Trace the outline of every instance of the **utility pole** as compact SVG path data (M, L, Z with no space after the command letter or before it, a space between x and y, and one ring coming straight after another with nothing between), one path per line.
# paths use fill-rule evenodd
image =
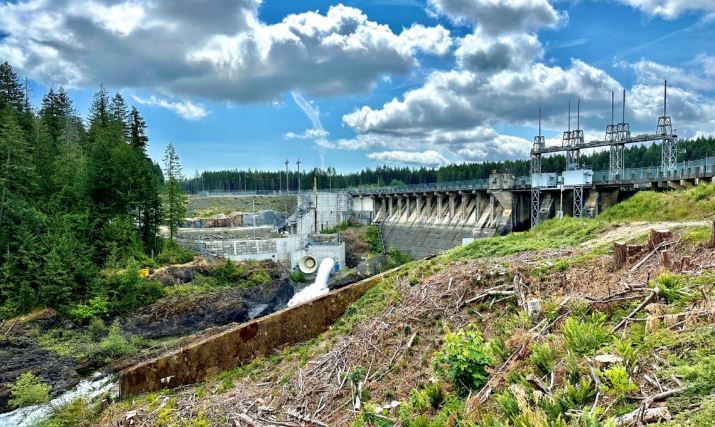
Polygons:
M285 164L286 168L286 194L288 194L289 190L289 175L288 168L289 162L286 158Z
M298 179L297 188L298 194L300 197L300 193L301 189L300 186L301 182L300 167L301 162L298 158L297 163L297 174L298 176L297 181Z

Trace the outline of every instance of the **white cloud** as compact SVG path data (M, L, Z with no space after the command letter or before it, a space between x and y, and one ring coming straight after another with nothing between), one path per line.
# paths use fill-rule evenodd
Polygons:
M196 104L190 101L170 101L166 99L153 96L146 98L144 98L134 95L132 97L137 103L148 106L157 106L172 111L179 116L188 120L199 120L205 118L210 112L201 104Z
M22 0L17 3L0 3L0 27L7 36L0 41L0 53L17 61L14 65L25 74L44 83L77 86L95 85L102 81L109 86L147 89L181 98L199 98L233 102L271 102L286 92L297 90L309 96L328 96L369 91L384 75L407 74L418 67L417 53L443 55L449 52L452 42L449 32L441 26L429 27L414 25L396 34L387 26L371 20L361 10L341 5L333 6L324 14L313 12L288 15L275 24L265 24L258 19L259 0L240 0L229 2L204 0L170 1L136 0L109 2L102 0Z
M537 37L533 34L520 33L495 36L486 35L480 30L478 30L460 40L459 46L455 53L459 64L461 68L489 72L512 68L522 68L531 63L532 59L543 57L543 49Z
M711 71L709 67L715 64L714 57L702 56L697 57L695 62L702 65L704 76L698 76L700 70L686 70L683 68L660 64L643 58L637 62L633 63L628 63L624 61L617 62L615 65L621 68L627 69L631 69L635 72L638 84L651 85L662 85L664 80L668 80L669 84L695 90L711 90L715 89L715 84L707 73Z
M385 162L406 164L413 165L436 166L440 166L449 162L446 158L436 151L432 150L421 152L400 151L392 151L376 152L368 154L367 157L372 160Z
M646 14L658 16L668 19L674 19L685 13L702 11L711 14L715 14L715 2L712 0L619 0L620 2L635 8Z
M446 16L452 20L459 23L477 24L488 34L501 34L511 32L521 32L537 30L544 27L552 27L558 24L560 20L567 20L567 15L560 15L547 0L427 0L435 14Z

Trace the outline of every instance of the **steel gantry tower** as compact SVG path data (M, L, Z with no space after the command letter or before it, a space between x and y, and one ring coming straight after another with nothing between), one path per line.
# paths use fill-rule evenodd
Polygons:
M568 115L569 119L568 130L563 133L562 142L562 146L566 152L566 170L578 170L580 167L580 150L584 143L584 135L583 130L580 129L580 100L578 100L577 121L577 129L571 131L571 105L569 100L569 113Z
M542 134L541 129L541 108L539 105L539 134L534 139L533 146L531 152L531 160L530 171L533 176L541 173L541 152L545 147L545 138ZM533 227L539 223L540 201L540 189L538 185L534 185L534 181L532 179L531 192L531 226Z
M626 94L624 88L623 92L622 109L622 121L616 125L614 122L614 94L612 91L612 119L611 124L607 126L605 141L612 143L609 147L609 175L610 179L616 179L622 175L625 169L624 164L624 153L625 143L630 140L630 124L625 122L625 98Z
M656 134L664 137L662 140L662 166L663 170L668 172L676 170L677 165L677 158L678 142L672 126L671 117L667 115L667 79L664 84L664 96L663 115L658 118Z

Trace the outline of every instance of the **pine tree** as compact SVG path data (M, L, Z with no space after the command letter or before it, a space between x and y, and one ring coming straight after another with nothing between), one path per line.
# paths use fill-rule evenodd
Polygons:
M125 140L129 141L130 135L130 114L126 103L121 93L117 92L112 98L109 107L109 114L112 122L121 129L121 132L125 139Z
M132 146L139 149L145 153L148 142L148 138L146 135L146 124L143 118L135 107L132 108L130 115L131 124L130 127L130 142Z
M0 108L3 108L7 106L12 106L18 111L23 111L23 107L25 104L25 94L19 79L9 63L6 61L0 64Z
M90 109L90 115L89 120L91 129L97 126L104 128L109 124L109 96L107 91L103 84L100 84L99 90L94 96Z
M173 241L176 232L185 215L187 199L185 194L181 188L182 172L180 161L172 142L166 148L164 159L164 165L165 183L164 198L165 212L170 231L170 240Z

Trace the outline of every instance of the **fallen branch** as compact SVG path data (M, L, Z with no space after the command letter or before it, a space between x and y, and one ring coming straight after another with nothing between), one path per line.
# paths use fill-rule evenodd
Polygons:
M638 409L634 411L616 418L615 418L614 422L616 426L627 426L632 425L638 422L650 423L651 422L672 420L672 416L666 407L657 407L655 408L649 408L644 410Z
M651 292L634 310L625 317L613 328L612 332L615 332L625 325L628 321L629 318L631 318L640 311L653 300L654 300L658 293L658 289L657 287L650 290Z
M294 411L287 411L286 413L291 417L295 418L300 421L306 422L310 424L314 424L323 427L328 427L328 425L322 422L315 419L311 418L310 417L301 415Z

